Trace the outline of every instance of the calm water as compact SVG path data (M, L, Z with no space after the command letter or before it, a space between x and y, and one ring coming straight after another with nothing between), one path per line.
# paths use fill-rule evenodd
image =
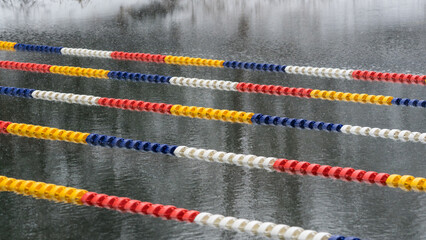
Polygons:
M262 0L244 1L106 1L102 0L62 1L4 1L0 2L0 40L104 50L135 51L234 60L360 69L425 74L426 49L426 1L266 1ZM372 239L426 239L426 199L424 194L310 177L291 176L282 174L115 149L96 148L61 142L53 142L0 135L0 174L11 177L41 181L87 189L93 191L233 216L294 225L306 228ZM325 164L426 177L425 145L341 134L259 126L252 126L158 115L154 114L19 99L2 96L0 102L0 119L159 142L268 156L283 157ZM69 77L0 70L1 85L171 103L250 111L285 116L364 126L403 129L424 132L425 111L421 109L377 106L195 89L171 86ZM246 235L187 224L87 207L78 207L0 193L0 239L248 239ZM324 89L425 99L425 87L380 83L368 83L270 73L157 64L35 54L0 52L0 59L171 75Z

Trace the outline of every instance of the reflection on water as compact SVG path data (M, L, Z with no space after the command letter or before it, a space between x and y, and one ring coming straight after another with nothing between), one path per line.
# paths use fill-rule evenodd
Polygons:
M131 7L125 8L125 11L121 11L119 15L128 15L137 20L142 20L147 17L165 16L176 8L177 4L178 3L174 0L166 0L168 1L158 2L153 2L146 5L135 8Z
M47 1L0 1L0 39L28 43L106 50L136 51L222 59L331 67L355 68L425 74L425 1L263 1L259 0L247 1L147 1ZM307 177L292 176L148 154L5 136L1 136L0 173L11 177L36 180L84 188L89 190L228 215L301 226L305 228L377 239L425 239L425 198L420 194ZM420 144L393 142L388 140L260 126L248 126L116 110L10 98L2 96L0 100L0 119L113 135L158 142L269 156L283 157L325 164L418 176L424 176L426 148ZM239 110L373 127L406 129L425 132L421 122L425 117L424 111L418 109L376 106L226 92L147 84L77 78L1 70L1 85L133 99ZM54 238L161 239L179 238L184 239L246 239L248 236L189 225L83 207L60 205L5 193L0 195L0 225L0 239ZM275 84L352 92L361 92L424 99L424 90L417 86L335 80L281 74L118 61L25 53L0 52L0 59L192 77Z

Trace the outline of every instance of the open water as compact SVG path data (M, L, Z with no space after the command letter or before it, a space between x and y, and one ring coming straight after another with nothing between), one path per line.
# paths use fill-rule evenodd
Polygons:
M0 40L24 43L106 50L117 50L293 65L346 68L419 74L426 74L426 0L364 0L357 1L257 0L111 1L102 0L60 1L14 1L0 0ZM300 226L304 228L371 239L426 239L426 194L311 177L304 177L191 160L116 149L97 148L63 142L55 142L1 135L0 140L0 175L77 187L103 193L243 218ZM407 143L377 138L275 127L243 125L154 114L14 98L0 96L0 119L157 142L276 157L376 171L426 177L425 144ZM404 129L425 132L426 110L394 106L390 107L209 90L151 84L92 79L6 70L0 70L0 85L179 104L258 112L266 114L372 127ZM243 234L95 208L52 203L7 193L0 193L0 239L257 239ZM191 77L270 84L425 99L425 86L342 80L239 70L159 64L25 53L0 52L0 59Z

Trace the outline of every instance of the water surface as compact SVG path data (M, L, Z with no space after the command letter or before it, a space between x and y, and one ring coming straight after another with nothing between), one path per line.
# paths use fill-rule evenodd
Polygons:
M5 1L0 1L0 39L17 42L105 50L134 51L242 61L269 62L286 65L305 65L425 74L426 20L426 1L264 1L260 0L246 1L107 1L103 0L61 1ZM82 188L98 192L243 218L300 226L304 228L372 239L426 239L426 199L424 194L318 178L294 176L257 170L123 150L87 147L74 144L5 136L0 136L0 174L15 178L28 179ZM2 96L0 100L0 119L157 142L276 157L384 172L426 177L425 145L341 134L261 126L253 126L82 106L13 98ZM1 70L0 75L1 85L122 98L258 112L276 115L371 127L404 129L425 132L423 123L426 115L423 109L378 106L208 90L149 84L101 80ZM223 239L247 239L248 235L94 208L72 206L3 193L0 197L0 239ZM191 77L272 84L425 99L424 86L373 83L260 72L133 62L24 53L0 52L0 59Z

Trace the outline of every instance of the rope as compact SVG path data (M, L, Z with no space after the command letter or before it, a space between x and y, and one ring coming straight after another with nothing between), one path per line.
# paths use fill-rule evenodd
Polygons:
M203 226L208 226L226 230L241 232L275 239L291 240L295 239L302 240L360 240L359 238L351 237L346 237L338 235L333 236L329 233L325 232L318 232L311 230L305 230L299 227L291 227L287 225L268 222L252 221L243 218L227 217L218 214L214 214L181 208L170 205L155 204L132 199L125 197L120 197L90 192L86 190L39 182L9 178L5 176L0 176L0 191L14 192L14 193L63 203L92 206L114 210L124 213L129 213L147 215L165 220L173 220L182 222L193 223Z
M347 101L366 104L407 106L414 107L421 107L426 108L426 100L422 100L405 98L397 98L390 96L362 94L355 93L341 92L304 88L295 88L276 85L264 85L249 83L218 80L210 80L194 78L174 77L148 74L113 71L98 69L84 68L64 66L56 66L41 64L16 62L10 61L0 61L0 68L34 72L59 74L69 76L75 76L91 78L111 79L138 82L143 82L165 84L197 88L204 88L214 90L233 91L274 95L281 96L289 96L305 98L319 99L333 101Z
M84 144L95 146L114 148L121 148L145 152L149 152L202 161L229 164L244 167L262 169L272 172L273 171L291 174L304 175L327 178L348 182L352 181L371 185L372 184L394 188L399 188L405 191L426 192L426 179L409 175L403 175L383 173L379 173L372 171L359 170L348 167L342 168L343 167L315 164L303 161L291 160L280 158L257 156L249 154L240 154L224 152L211 149L204 149L192 147L163 144L137 140L127 139L111 136L92 133L85 133L41 126L0 121L0 133L47 140L62 141Z
M168 104L125 99L118 99L68 93L64 93L49 91L44 91L24 88L4 87L0 86L0 95L5 95L15 97L21 97L31 99L37 99L74 104L78 104L92 106L99 106L115 108L126 110L147 112L193 118L212 120L254 125L269 125L294 128L305 130L314 130L367 136L372 137L379 137L394 140L426 143L426 133L414 132L406 130L392 129L385 129L366 127L347 125L302 119L274 116L257 113L200 107Z
M20 51L31 52L50 53L64 55L69 55L83 57L93 57L146 62L152 62L169 64L188 65L211 67L238 69L243 69L270 72L279 72L293 74L340 79L372 81L380 81L396 83L415 84L426 85L426 75L417 75L397 73L392 73L346 69L303 66L291 66L263 63L219 60L181 56L166 55L143 53L135 53L115 51L103 51L75 48L56 47L41 45L24 44L13 42L0 41L0 50L11 51Z

